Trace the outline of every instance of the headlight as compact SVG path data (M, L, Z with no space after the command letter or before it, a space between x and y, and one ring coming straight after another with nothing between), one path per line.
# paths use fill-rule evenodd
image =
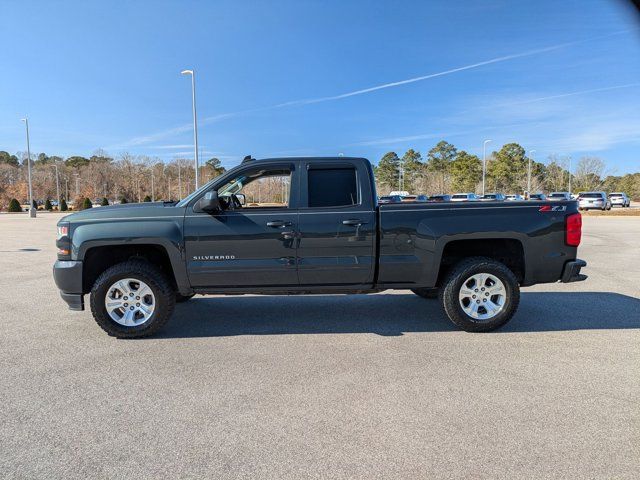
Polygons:
M69 258L71 251L71 243L69 235L69 222L65 222L57 225L57 232L56 245L58 249L58 258L62 260Z

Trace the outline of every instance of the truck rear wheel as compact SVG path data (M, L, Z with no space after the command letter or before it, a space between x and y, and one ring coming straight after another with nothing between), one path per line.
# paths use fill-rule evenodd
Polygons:
M470 332L486 332L494 330L504 325L511 319L518 307L520 295L519 286L516 278L512 271L503 264L487 257L472 257L458 263L448 274L440 291L440 299L446 314L450 320L464 330Z
M137 338L154 334L166 324L171 316L175 305L175 292L166 276L156 266L138 259L123 262L110 267L99 276L92 288L90 302L92 314L98 325L110 335L119 338Z
M437 299L439 295L439 289L437 288L419 288L415 289L410 290L415 294L423 298L428 299Z

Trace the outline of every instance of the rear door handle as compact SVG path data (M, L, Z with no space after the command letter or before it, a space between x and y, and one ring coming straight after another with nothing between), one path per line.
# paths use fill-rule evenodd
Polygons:
M365 224L368 223L359 219L346 219L348 220L343 220L342 223L343 225L352 226L360 226Z
M281 228L288 227L292 225L292 222L279 220L273 220L275 221L270 221L266 223L267 226L273 228Z

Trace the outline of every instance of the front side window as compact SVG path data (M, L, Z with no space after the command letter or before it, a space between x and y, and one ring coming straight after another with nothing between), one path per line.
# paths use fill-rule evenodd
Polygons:
M279 168L274 170L264 169L251 170L243 172L218 189L218 196L226 200L230 199L234 197L242 204L242 208L285 208L289 207L291 181L291 170Z
M308 170L308 207L339 207L357 205L359 200L358 197L357 180L355 168L312 168Z

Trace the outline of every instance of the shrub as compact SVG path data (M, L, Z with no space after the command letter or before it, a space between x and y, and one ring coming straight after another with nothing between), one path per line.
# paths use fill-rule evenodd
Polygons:
M82 207L81 207L83 210L92 208L92 203L90 199L85 197L82 203Z
M53 209L53 207L49 198L47 198L45 202L44 209L48 211L54 210Z
M109 202L107 198L105 197L104 196L101 202L101 206L109 206Z
M123 196L120 200L120 203L123 204L127 204L128 202L128 200L124 197Z
M61 211L68 211L68 206L65 199L63 197L60 202L59 209Z
M143 202L151 202L151 197L148 195L146 195L143 200Z
M17 199L13 198L9 201L8 210L10 212L22 212L22 209L20 204Z

